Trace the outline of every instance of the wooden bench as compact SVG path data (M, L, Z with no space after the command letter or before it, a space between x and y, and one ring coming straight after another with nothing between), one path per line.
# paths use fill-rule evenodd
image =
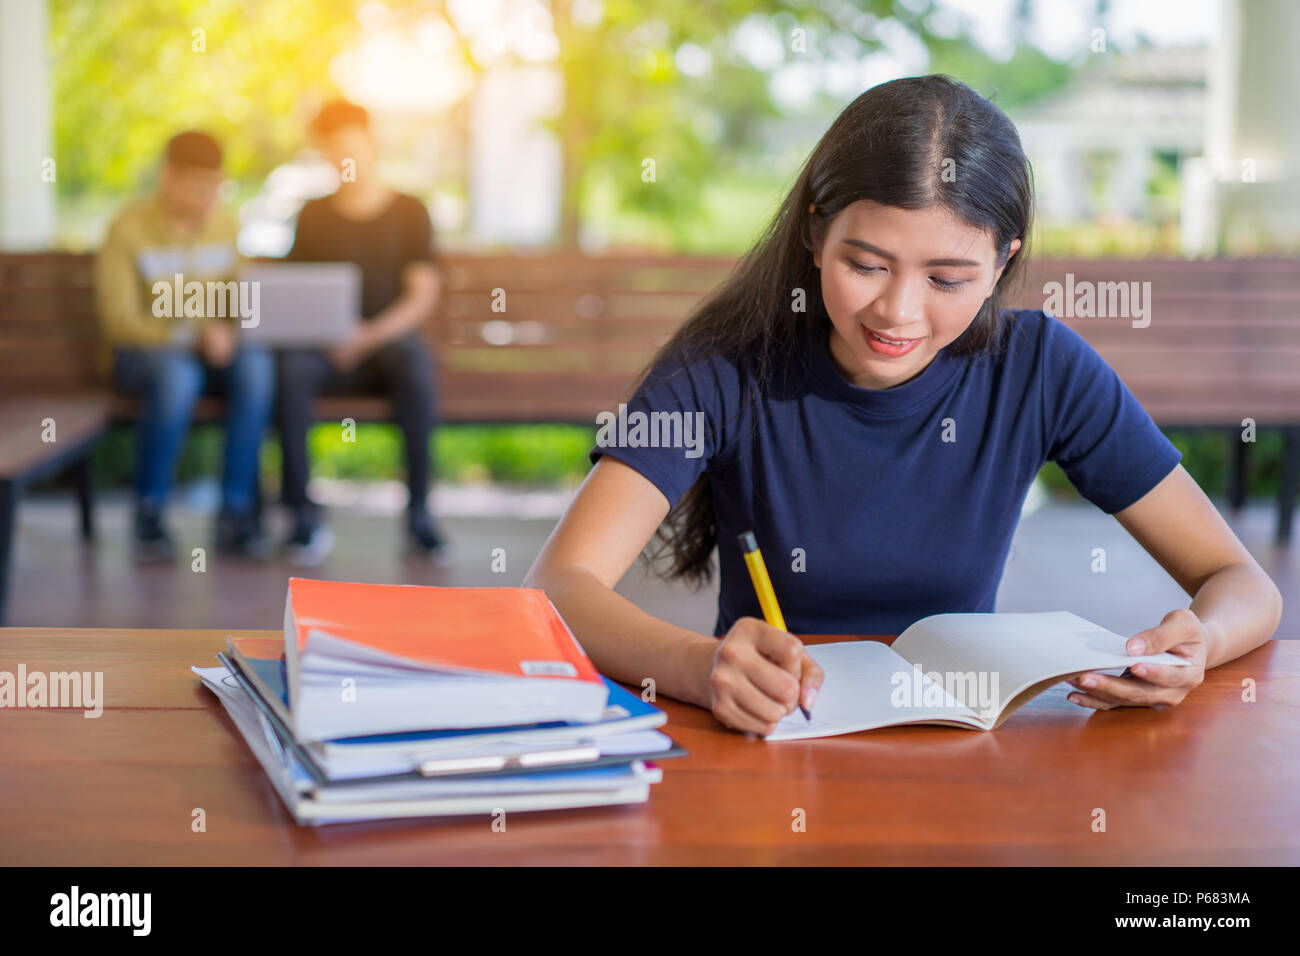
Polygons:
M526 254L491 256L447 255L442 262L444 283L441 307L425 332L439 357L440 417L444 422L571 422L594 426L596 414L617 404L652 351L730 270L734 260L722 258ZM1113 366L1160 425L1220 429L1235 438L1230 501L1238 507L1246 495L1247 445L1236 439L1244 418L1285 431L1286 449L1278 498L1278 541L1289 540L1296 485L1300 479L1300 260L1036 260L1013 304L1041 309L1047 281L1151 283L1152 322L1139 330L1127 318L1060 318L1085 337ZM89 254L0 254L0 397L6 440L0 454L0 523L0 616L14 505L22 485L63 467L78 466L83 534L93 533L90 485L84 470L85 453L99 431L134 418L135 401L111 395L95 364L97 337ZM387 400L376 396L326 396L315 407L320 420L386 420L391 412ZM40 422L47 417L59 418L58 447L40 441ZM216 420L221 402L207 397L195 412L199 421Z
M425 331L440 360L440 416L448 422L567 422L594 425L595 415L618 400L655 346L671 331L692 306L723 279L733 263L730 259L552 256L447 256L442 259L443 295L439 312ZM96 366L97 331L91 275L92 256L73 254L0 254L0 395L104 393L109 389ZM323 397L316 409L323 420L342 414L382 421L391 409L383 398ZM108 401L114 423L132 420L136 402L119 396ZM221 405L205 398L196 413L199 420L213 420ZM496 289L504 290L504 311L493 311Z
M723 279L733 264L729 259L629 256L598 259L579 255L451 256L442 258L444 284L440 310L425 332L439 359L439 413L441 422L571 422L595 427L595 416L625 396L642 364L696 302ZM92 500L86 456L96 437L112 425L132 422L137 401L112 394L97 365L98 332L92 288L93 256L74 254L0 254L0 450L0 623L2 619L16 502L24 486L69 467L76 467L84 535L93 535ZM319 420L383 421L392 415L387 398L368 396L322 396L314 407ZM218 421L222 408L220 399L202 398L195 411L196 421ZM42 442L42 420L55 418L57 443Z
M1227 435L1232 449L1228 496L1233 509L1244 503L1248 481L1248 443L1241 441L1244 420L1253 420L1259 429L1280 428L1285 440L1279 485L1276 538L1279 544L1290 540L1296 490L1300 480L1300 258L1260 258L1203 260L1036 260L1011 303L1023 307L1044 308L1046 283L1064 284L1069 274L1076 289L1083 283L1150 283L1150 320L1145 328L1134 327L1133 318L1072 317L1053 312L1101 353L1160 426L1188 429L1219 428Z

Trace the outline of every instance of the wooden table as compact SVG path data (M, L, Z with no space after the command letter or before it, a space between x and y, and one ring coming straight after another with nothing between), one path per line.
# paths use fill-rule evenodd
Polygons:
M505 833L493 833L486 818L347 824L316 829L296 827L220 705L187 668L213 665L228 632L210 631L0 628L0 671L103 671L106 708L97 720L72 710L0 710L0 864L112 865L342 864L868 864L1297 865L1300 850L1300 642L1276 641L1213 671L1183 705L1162 710L1086 711L1066 701L1069 686L1057 685L991 733L942 728L895 728L821 740L766 743L726 731L705 710L663 699L668 731L691 755L664 763L664 777L646 805L510 815ZM191 831L193 809L206 811L206 832ZM1257 701L1242 701L1242 681L1255 680ZM1106 833L1092 831L1095 807L1106 812ZM793 813L806 812L806 832L792 832Z

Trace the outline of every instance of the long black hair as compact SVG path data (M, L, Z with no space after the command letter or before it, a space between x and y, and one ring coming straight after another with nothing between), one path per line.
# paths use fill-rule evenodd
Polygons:
M663 363L720 355L752 362L758 383L769 383L778 367L788 369L793 357L807 357L813 336L829 330L812 244L841 210L861 199L904 209L946 208L964 222L991 234L1000 265L1008 258L1010 241L1020 237L1022 244L966 331L947 348L953 355L975 355L995 350L1002 342L999 296L1022 275L1033 209L1032 173L1014 126L1000 109L969 87L943 74L887 81L862 93L841 113L810 154L790 192L756 244L717 290L707 297L655 355L641 378ZM707 472L679 500L656 533L660 546L652 558L668 557L663 576L702 584L712 576L711 555L718 539Z

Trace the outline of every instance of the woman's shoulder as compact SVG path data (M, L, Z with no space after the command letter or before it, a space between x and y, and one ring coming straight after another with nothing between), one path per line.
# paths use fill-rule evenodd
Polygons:
M1100 384L1110 385L1117 377L1106 358L1075 328L1043 309L1022 309L1007 314L1007 328L1006 368L1023 369L1026 376L1032 373L1041 377L1053 393L1058 395Z
M1002 309L1000 315L1004 341L1006 345L1018 344L1028 341L1039 340L1050 333L1052 324L1058 321L1043 309L1020 308L1022 309Z
M1016 311L1017 340L1023 345L1032 344L1045 360L1095 363L1104 361L1088 339L1076 329L1044 309L1026 309Z
M997 350L1005 361L1039 363L1063 351L1067 354L1074 354L1091 348L1078 333L1044 309L1006 309L1001 312L1001 348Z
M741 383L748 375L749 362L741 358L716 351L703 351L667 350L658 355L647 370L643 378L644 387L689 388L696 393L718 396L739 391Z
M1055 339L1069 338L1073 340L1086 341L1069 323L1063 321L1046 309L1004 309L1001 313L1004 324L1014 331L1020 333L1022 338Z

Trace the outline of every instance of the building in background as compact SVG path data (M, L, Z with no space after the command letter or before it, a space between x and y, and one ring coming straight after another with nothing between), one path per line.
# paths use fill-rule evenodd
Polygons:
M1137 51L1094 56L1068 87L1010 113L1034 169L1039 216L1056 224L1103 220L1163 222L1182 215L1175 197L1151 196L1152 181L1163 174L1172 177L1190 159L1203 154L1206 117L1206 78L1208 51L1203 48L1147 47Z

